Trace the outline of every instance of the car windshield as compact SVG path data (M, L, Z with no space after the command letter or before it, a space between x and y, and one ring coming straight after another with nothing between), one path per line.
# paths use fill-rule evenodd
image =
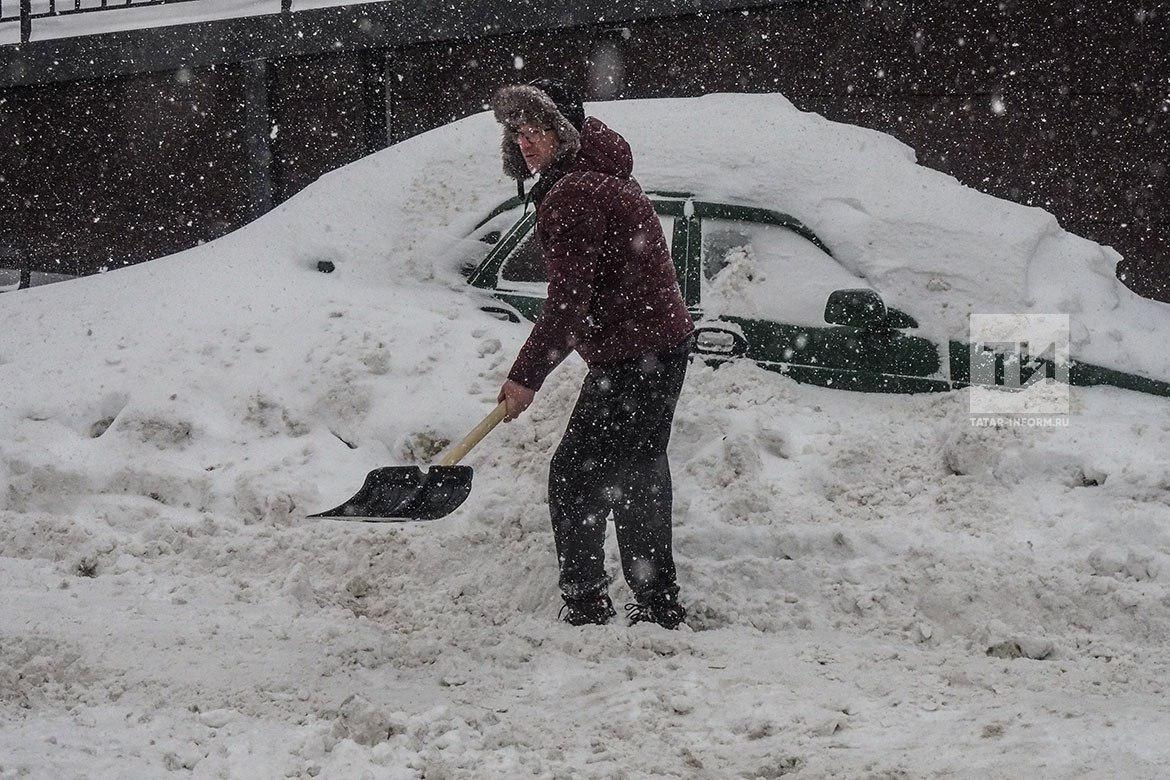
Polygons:
M824 306L830 293L838 289L868 287L862 279L848 271L834 259L803 237L786 227L739 220L704 218L702 222L701 254L703 275L701 296L704 313L708 316L734 316L824 327Z
M456 249L457 259L465 276L469 275L473 270L492 250L521 218L523 210L519 205L493 216L480 225L465 239L459 242Z

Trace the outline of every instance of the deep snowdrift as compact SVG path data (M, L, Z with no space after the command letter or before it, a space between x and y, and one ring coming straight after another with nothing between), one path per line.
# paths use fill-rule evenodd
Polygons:
M860 395L804 386L747 365L690 369L672 445L677 496L676 550L692 631L614 626L583 631L556 624L556 574L542 481L584 368L574 359L556 372L525 419L499 429L471 455L477 486L458 514L430 524L381 527L303 519L351 493L372 466L426 461L486 413L527 328L492 320L457 271L484 246L461 237L512 189L497 170L498 130L485 114L417 138L332 174L255 224L212 244L136 268L0 297L0 719L0 774L143 776L186 767L200 776L418 776L679 774L684 776L981 773L1032 766L1046 774L1155 775L1166 760L1170 544L1170 421L1166 400L1106 388L1078 391L1068 429L972 428L965 393L911 397ZM1068 311L1074 316L1075 354L1166 378L1167 307L1134 297L1112 279L1113 253L1061 231L1049 214L986 197L912 163L912 151L888 137L797 112L779 96L715 96L589 107L631 140L642 185L772 206L806 220L846 264L935 333L962 335L967 311ZM713 117L735 115L737 150Z

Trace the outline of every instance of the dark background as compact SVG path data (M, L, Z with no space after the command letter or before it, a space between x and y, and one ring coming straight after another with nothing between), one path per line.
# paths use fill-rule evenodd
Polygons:
M0 152L0 266L85 274L161 256L221 236L294 194L322 174L399 140L483 109L484 98L499 84L555 73L579 84L592 99L690 96L719 91L781 92L803 110L889 133L916 149L920 161L982 191L1052 211L1066 229L1114 247L1126 257L1118 273L1138 293L1170 301L1170 18L1166 4L925 0L921 2L787 2L742 9L719 8L680 16L646 6L635 13L617 8L605 23L577 24L596 15L584 2L526 22L518 9L511 25L538 29L507 33L507 25L462 18L411 27L376 5L0 48L0 136L8 141ZM314 31L310 44L290 44L290 23ZM712 118L734 130L734 117Z

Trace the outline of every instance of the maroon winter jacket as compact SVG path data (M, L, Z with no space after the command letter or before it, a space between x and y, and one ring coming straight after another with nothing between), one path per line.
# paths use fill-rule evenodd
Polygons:
M541 247L549 282L547 298L535 325L509 373L510 379L537 391L549 373L575 348L589 366L630 359L648 353L662 353L678 345L695 329L680 291L668 244L653 206L632 176L632 154L627 141L592 116L583 123L579 151L574 157L554 163L540 178L557 180L538 201L536 235Z

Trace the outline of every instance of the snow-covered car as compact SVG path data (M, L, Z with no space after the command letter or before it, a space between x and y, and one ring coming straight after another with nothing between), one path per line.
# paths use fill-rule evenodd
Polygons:
M744 358L803 383L863 392L915 393L948 391L991 379L1002 386L1005 372L1020 355L1005 345L931 339L919 333L914 315L888 306L866 280L844 267L818 235L796 216L760 206L716 202L685 192L650 191L650 197L670 246L680 286L697 328L696 352L711 364ZM547 280L534 230L535 210L514 197L502 203L477 225L472 235L491 247L481 262L463 267L470 285L487 290L506 306L486 306L484 310L511 321L536 320L547 292ZM1170 397L1170 383L1072 358L1067 364L1070 385L1108 385ZM1055 355L1025 356L1023 378L1057 378ZM971 367L983 361L993 369L972 374Z

